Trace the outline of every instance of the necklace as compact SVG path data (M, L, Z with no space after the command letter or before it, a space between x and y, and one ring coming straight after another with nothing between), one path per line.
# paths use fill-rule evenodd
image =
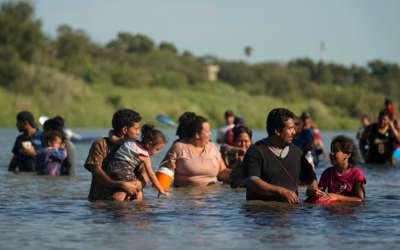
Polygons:
M338 194L339 194L346 190L347 188L347 183L345 182L341 183L341 184L338 191L335 190L332 183L333 175L334 167L332 167L331 176L331 187L334 192ZM343 176L344 174L348 173L350 169L348 171L341 175Z

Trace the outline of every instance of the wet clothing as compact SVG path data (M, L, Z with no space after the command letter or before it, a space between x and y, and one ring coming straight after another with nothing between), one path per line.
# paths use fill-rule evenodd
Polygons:
M74 144L69 140L64 140L65 146L67 152L67 156L65 160L61 163L60 174L61 175L75 176L76 168L76 152Z
M175 175L174 184L179 187L188 186L206 186L217 182L217 176L219 173L219 162L221 155L217 147L214 143L210 142L206 145L203 152L199 154L195 152L191 149L191 145L187 142L187 138L175 143L170 149L164 159L171 165L175 167Z
M148 151L142 148L138 145L134 139L130 139L132 140L127 141L119 148L114 157L111 161L105 170L106 173L111 179L119 181L136 181L135 170L140 166L141 162L138 156L144 156L149 157ZM116 188L104 187L104 193L105 199L111 199L114 193L122 190Z
M306 159L303 152L299 148L292 144L288 146L279 154L273 147L268 146L266 139L264 139L249 147L245 155L242 166L244 182L246 184L258 178L270 184L282 187L299 194L295 183L282 168L278 162L279 161L297 183L302 182L307 184L311 184L313 180L317 180L311 164ZM246 193L246 200L284 201L281 196L273 195L261 195L247 188ZM266 145L272 152L267 151L264 145ZM273 153L276 158L276 160L272 155Z
M35 171L35 158L33 157L27 156L23 154L23 150L22 143L26 141L30 141L36 152L37 151L41 149L42 149L44 144L42 138L42 132L40 129L36 129L38 130L30 137L28 137L24 134L19 135L16 139L14 146L12 150L12 153L17 156L17 164L19 171L22 171L31 172Z
M359 169L353 166L351 168L348 172L343 175L335 171L333 166L326 169L322 174L320 179L319 186L323 188L323 191L328 190L328 193L334 193L342 195L351 197L355 197L355 191L354 186L358 183L366 183L366 180L362 171Z
M43 148L36 151L36 171L38 175L50 175L54 176L60 174L60 166L62 161L66 159L67 155L67 151L64 147L59 149L52 147L46 147L48 148Z
M393 144L397 141L392 130L388 125L383 134L379 132L378 126L375 123L371 128L367 137L368 149L366 154L367 158L366 163L385 164L394 164L394 159L393 154L395 149Z
M92 143L91 147L87 158L85 162L84 167L90 172L92 166L101 166L104 172L112 159L119 148L120 145L112 144L109 138L101 138ZM102 200L106 199L104 191L105 191L105 187L101 184L97 182L93 177L92 180L88 198L91 200ZM138 176L143 172L143 168L139 169L135 169L135 175Z

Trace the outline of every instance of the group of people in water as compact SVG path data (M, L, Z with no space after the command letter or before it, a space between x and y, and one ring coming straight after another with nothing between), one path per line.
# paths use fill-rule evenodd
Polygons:
M314 168L318 163L318 151L326 158L327 153L317 126L311 124L311 115L306 111L298 118L289 110L282 108L276 108L269 113L266 122L267 137L253 144L252 131L247 127L245 118L240 115L236 116L229 110L225 112L226 124L218 129L217 142L223 145L219 148L211 140L211 126L207 119L192 112L186 112L180 116L176 134L178 137L166 154L160 165L174 171L174 187L213 185L220 181L229 183L232 188L246 188L246 200L276 201L299 203L298 191L302 191L298 183L308 185L305 194L310 202L353 201L364 201L366 180L362 171L355 166L362 162L355 143L351 137L339 135L332 139L329 156L332 166L324 171L318 183ZM92 179L89 194L89 200L112 200L119 201L143 199L143 189L151 181L160 194L170 199L170 194L163 189L152 169L150 157L158 153L165 145L167 141L163 133L150 124L140 125L142 119L140 114L130 109L121 109L114 114L112 120L112 129L107 137L96 140L91 147L84 165L85 169L92 173ZM64 133L65 122L60 116L47 120L43 125L43 132L38 128L30 112L24 111L17 114L17 128L22 134L18 136L12 150L13 156L9 166L9 171L33 171L40 175L72 175L75 171L75 149ZM395 110L391 109L391 113L385 110L380 113L377 124L365 124L365 129L359 131L360 147L361 154L367 162L384 164L392 161L394 144L400 142L400 134L395 124ZM310 150L315 159L311 161L305 157Z

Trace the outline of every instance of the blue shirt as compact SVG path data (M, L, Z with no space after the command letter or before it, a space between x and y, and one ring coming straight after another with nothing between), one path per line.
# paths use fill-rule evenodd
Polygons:
M34 171L35 164L35 160L33 157L27 156L23 154L22 142L26 141L30 141L35 149L35 151L39 151L38 150L43 148L43 143L42 132L40 129L36 129L38 130L30 137L24 134L19 135L16 139L12 152L14 154L17 156L17 165L19 169L19 171L23 171L30 172Z
M312 129L306 128L307 129L303 129L301 133L298 137L294 138L293 139L292 143L300 148L304 148L310 141L314 141L314 135ZM317 166L319 162L315 149L311 150L313 157L314 161L314 165Z

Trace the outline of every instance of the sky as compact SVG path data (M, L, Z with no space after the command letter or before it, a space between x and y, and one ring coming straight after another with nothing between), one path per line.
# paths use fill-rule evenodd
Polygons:
M369 61L377 59L393 63L400 63L400 0L272 0L150 0L143 1L129 0L33 0L37 17L42 19L44 32L54 38L58 25L65 24L85 30L94 42L104 45L116 37L119 31L146 34L158 44L162 41L172 42L180 52L187 50L197 56L212 55L228 60L244 60L251 63L275 61L285 63L296 58L305 57L348 65L366 65ZM244 51L245 46L250 46L254 49L251 58L246 58ZM325 52L321 54L321 42L325 45Z

